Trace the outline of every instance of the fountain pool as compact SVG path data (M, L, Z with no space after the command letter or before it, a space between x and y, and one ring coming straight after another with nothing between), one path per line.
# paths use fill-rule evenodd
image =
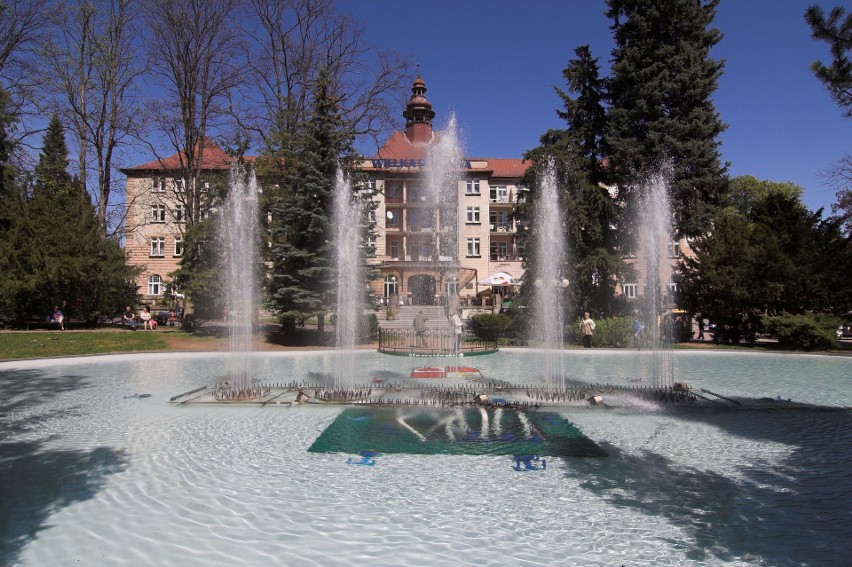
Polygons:
M549 458L546 470L518 472L507 455L386 454L372 467L347 466L347 454L307 451L344 409L340 406L289 407L170 405L169 397L215 381L223 372L224 354L178 352L0 363L3 398L0 416L0 563L7 565L347 565L366 562L372 565L844 565L852 554L852 530L848 506L852 496L852 412L772 409L744 410L645 406L607 409L591 406L552 408L607 453L606 457ZM688 351L676 356L677 380L732 396L784 398L839 407L852 407L852 357ZM567 381L623 383L643 371L643 353L596 350L562 352ZM253 367L258 378L273 381L298 379L333 381L337 352L256 353ZM359 379L404 377L424 361L359 351L353 354ZM481 372L510 379L528 375L540 352L512 349L474 360Z

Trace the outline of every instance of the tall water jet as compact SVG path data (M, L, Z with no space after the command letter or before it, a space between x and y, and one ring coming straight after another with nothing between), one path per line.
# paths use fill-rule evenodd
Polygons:
M665 260L670 254L668 248L672 238L672 214L669 194L673 172L672 164L668 162L647 174L639 188L638 226L644 255L646 259L644 295L640 303L649 337L652 356L651 374L650 378L653 385L657 387L669 387L674 385L674 374L671 344L674 332L671 317L665 317L664 311L667 307L668 285L672 272L671 264Z
M353 374L354 362L353 358L360 320L364 310L363 300L364 280L362 265L361 228L362 207L360 199L353 193L350 181L338 166L334 190L332 219L336 272L336 314L335 331L337 354L334 379L336 389L343 390L351 388L354 384Z
M461 165L463 158L455 114L451 114L446 127L428 148L427 152L424 182L427 202L433 206L432 211L431 226L433 237L431 246L433 262L440 262L443 267L448 262L456 262L455 273L447 275L458 277L458 184L461 177Z
M533 238L534 272L532 276L534 291L533 312L534 320L532 327L534 342L544 349L544 372L548 387L556 391L563 391L565 383L562 352L564 340L564 288L568 282L564 279L565 253L565 235L554 162L550 161L539 177L540 182L534 208L534 227Z
M240 164L233 164L230 170L227 196L219 224L219 238L223 248L226 273L226 305L228 312L230 354L228 358L227 383L218 388L224 397L235 398L253 397L260 394L259 386L253 381L252 360L252 342L258 295L258 258L257 241L259 233L258 198L258 186L254 171L247 173Z

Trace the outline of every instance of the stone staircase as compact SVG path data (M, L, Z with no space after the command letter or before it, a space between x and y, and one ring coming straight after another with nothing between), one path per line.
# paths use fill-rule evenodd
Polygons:
M413 321L418 312L422 310L427 319L426 324L426 330L443 330L452 329L451 323L447 317L443 306L409 306L400 306L396 319L392 320L386 320L386 309L380 310L377 315L381 329L390 329L413 330Z

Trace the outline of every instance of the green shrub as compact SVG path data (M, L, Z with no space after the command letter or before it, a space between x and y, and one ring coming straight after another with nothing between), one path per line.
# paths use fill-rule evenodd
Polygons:
M494 340L506 335L513 326L513 319L509 315L502 313L497 314L484 314L476 315L471 318L471 329L476 336L483 339Z
M623 348L632 346L632 333L633 319L629 317L615 317L607 319L596 320L596 326L593 337L592 342L593 347ZM570 323L566 324L566 341L572 344L582 344L582 337L580 329L581 319L577 319Z
M363 339L370 340L377 339L380 327L376 313L368 313L362 321L362 326L360 334Z
M762 316L761 321L767 333L778 338L779 348L790 350L801 350L805 351L830 349L837 346L836 330L842 321L838 318L831 316L815 314L792 315L785 314L778 316Z

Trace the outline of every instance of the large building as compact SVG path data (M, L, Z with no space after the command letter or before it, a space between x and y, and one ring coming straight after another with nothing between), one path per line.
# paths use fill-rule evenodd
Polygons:
M458 295L464 306L488 305L487 293L508 293L523 277L529 227L513 218L513 211L527 190L518 182L531 163L518 158L462 157L454 176L455 194L437 204L426 196L426 176L434 164L429 164L430 149L443 134L433 129L434 110L425 96L426 83L417 76L405 110L406 128L393 134L375 156L365 159L361 165L375 200L375 255L368 260L379 273L373 291L384 303L392 300L421 305L440 304ZM130 264L141 267L136 286L143 302L155 305L172 301L165 296L171 273L176 270L182 256L186 208L183 180L176 177L183 155L178 154L121 170L127 177L126 257ZM210 179L222 179L233 159L211 141L204 145L202 172ZM625 258L637 266L637 281L620 282L617 291L631 299L643 295L644 263L632 253ZM682 241L668 243L669 265L673 265L688 246Z
M513 220L513 210L525 189L517 184L530 164L520 159L464 157L457 165L458 171L449 177L456 182L455 193L438 202L427 195L426 176L439 165L430 162L430 147L436 143L441 133L433 130L432 124L435 114L425 95L427 86L419 76L413 83L411 97L403 114L406 119L406 129L393 134L376 155L364 161L361 168L367 175L377 201L376 220L375 264L381 274L374 291L385 301L397 297L410 304L435 304L459 294L463 303L476 303L478 292L491 289L487 282L490 277L503 277L510 283L521 280L526 247L526 227ZM443 204L452 204L449 211Z

